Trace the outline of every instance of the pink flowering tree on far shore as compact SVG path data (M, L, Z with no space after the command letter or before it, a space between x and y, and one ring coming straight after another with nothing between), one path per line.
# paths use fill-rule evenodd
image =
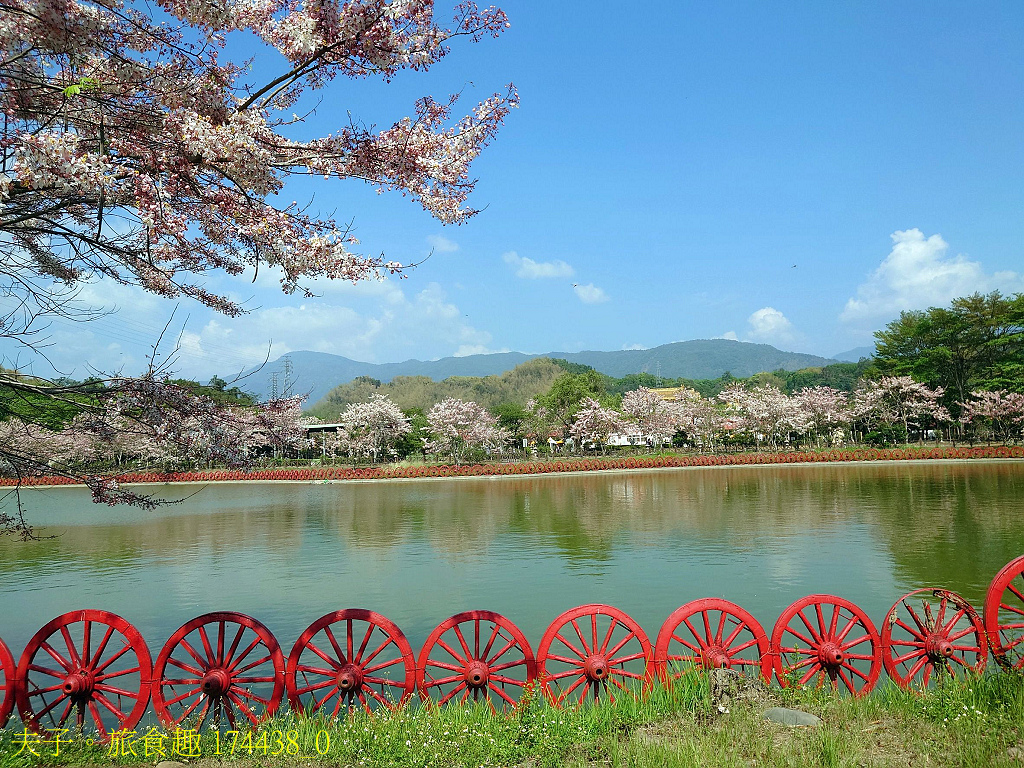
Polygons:
M835 436L841 435L852 419L852 414L848 393L827 386L805 387L792 396L793 403L802 413L818 447L821 447L823 437L828 444L836 444Z
M944 391L941 387L934 389L907 376L889 376L861 382L853 397L853 415L868 424L899 425L903 427L905 442L909 442L911 430L921 430L930 423L943 424L951 421L951 416L941 402Z
M338 437L341 447L347 449L350 455L370 457L375 462L396 456L395 446L399 439L412 431L409 420L398 406L386 394L376 393L367 402L353 403L347 406L340 416Z
M581 402L570 429L570 435L581 449L585 449L591 445L603 451L609 438L612 434L624 431L625 425L623 417L615 410L603 407L598 401L592 398L586 398Z
M673 407L654 391L644 386L626 393L622 400L622 412L626 420L635 427L644 443L653 446L659 446L672 437L678 427L679 419Z
M454 398L448 398L434 405L427 414L429 438L426 444L427 451L445 455L457 464L461 464L470 450L483 449L493 452L501 451L507 439L505 432L498 427L496 418L478 403Z
M810 423L807 415L795 400L771 385L766 384L749 389L737 383L720 393L719 399L725 403L737 429L750 436L759 448L762 442L768 442L773 449L786 442L792 432L801 433L806 431Z
M971 392L971 399L961 403L962 413L960 420L971 427L984 439L994 439L1002 441L1019 440L1024 434L1024 394L1004 390L984 391Z
M715 447L724 436L725 428L725 415L722 408L712 400L705 398L693 389L683 388L676 393L674 407L678 422L678 427L682 430L697 449L703 451L714 451Z

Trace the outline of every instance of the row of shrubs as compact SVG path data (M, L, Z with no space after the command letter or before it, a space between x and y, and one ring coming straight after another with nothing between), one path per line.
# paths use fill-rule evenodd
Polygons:
M332 467L328 468L274 469L248 471L222 470L167 473L163 472L136 472L117 475L119 483L150 483L273 480L307 481L534 474L623 469L734 465L936 459L1024 458L1024 446L999 447L958 447L836 450L821 452L750 453L745 454L573 459L538 462L444 465L382 466L361 468ZM21 479L22 485L62 485L79 483L80 479L55 476L40 476ZM0 485L9 486L19 483L15 478L0 478Z

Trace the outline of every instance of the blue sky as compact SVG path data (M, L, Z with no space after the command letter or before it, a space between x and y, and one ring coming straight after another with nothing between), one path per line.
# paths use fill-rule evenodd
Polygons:
M282 295L266 273L255 283L214 278L210 284L247 299L252 313L234 321L182 303L175 320L187 322L177 363L182 373L202 377L235 372L244 365L298 349L313 349L378 362L510 349L531 352L648 347L679 340L725 336L826 355L871 343L871 333L904 309L923 308L975 290L1024 291L1024 46L1024 5L1017 3L686 3L559 3L513 0L503 4L513 26L497 40L463 41L429 73L402 73L394 83L335 81L305 131L324 134L355 118L384 127L408 112L417 96L462 91L466 108L513 80L523 102L473 168L481 180L471 203L486 210L462 227L442 227L410 200L353 182L317 180L290 185L285 195L355 223L363 249L409 263L434 254L405 279L365 285L316 285L316 300ZM123 311L83 329L54 325L52 356L63 372L139 368L145 347L175 304L99 283L88 294ZM260 66L274 71L274 57L262 56Z

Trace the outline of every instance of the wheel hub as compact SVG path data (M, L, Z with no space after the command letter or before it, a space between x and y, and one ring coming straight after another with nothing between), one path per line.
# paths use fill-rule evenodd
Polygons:
M88 700L93 692L95 683L92 673L84 669L80 669L68 675L62 685L62 692L75 700Z
M349 664L342 668L337 677L337 685L341 691L347 692L359 689L362 685L363 677L361 669L355 665Z
M931 634L926 638L925 645L925 650L928 655L933 661L944 661L953 656L954 650L952 643L943 635Z
M707 668L724 668L729 666L730 659L728 655L722 647L713 646L706 649L701 653L703 666Z
M467 666L464 674L464 678L467 684L473 688L481 688L487 685L489 678L489 668L485 662L478 660L474 660Z
M202 690L207 696L214 697L221 697L227 692L231 684L231 677L226 670L220 668L216 668L208 671L204 676L202 682Z
M603 654L593 654L584 661L584 671L587 677L592 681L597 681L604 680L608 675L608 667L607 660Z
M842 663L844 659L844 655L839 646L831 642L826 642L821 645L818 650L818 654L820 662L823 666L830 667L839 667Z

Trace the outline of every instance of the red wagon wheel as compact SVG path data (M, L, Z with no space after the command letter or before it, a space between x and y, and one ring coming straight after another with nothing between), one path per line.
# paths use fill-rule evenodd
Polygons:
M149 700L152 669L150 653L142 636L128 621L112 613L98 610L82 610L67 613L50 621L31 638L22 655L14 677L16 701L23 721L30 730L67 728L81 733L94 727L100 740L105 742L113 731L133 729L142 718Z
M528 641L516 625L502 615L490 611L474 610L454 615L436 627L427 638L419 656L417 684L423 700L435 699L438 706L454 700L487 701L492 709L516 706L523 691L536 679L536 661Z
M538 672L545 692L554 704L559 705L578 695L578 703L582 704L589 694L594 701L605 698L615 701L614 687L625 692L630 690L630 680L646 685L652 680L654 669L652 648L644 631L630 616L608 605L592 604L570 609L555 619L544 634L538 653Z
M998 664L1005 669L1024 669L1024 555L1011 561L1000 570L994 578L988 590L984 606L984 623L992 652Z
M663 680L676 677L688 667L718 668L723 667L743 670L758 670L766 681L770 680L772 665L769 640L762 627L753 616L736 604L717 598L707 598L690 602L675 610L663 624L656 642L654 653L655 666Z
M16 669L13 657L5 643L0 638L0 729L3 729L13 709L15 697L15 688L14 684Z
M926 688L936 676L964 673L969 670L979 674L984 671L987 659L987 647L982 620L967 601L956 593L938 589L921 589L906 594L893 605L882 628L881 637L883 663L890 677L900 686Z
M158 656L153 674L153 705L159 719L167 729L185 727L197 730L204 725L219 728L226 723L234 730L238 724L255 726L275 713L280 703L284 690L284 660L278 643L270 631L259 621L243 614L231 612L214 612L195 618L178 629L169 639Z
M866 695L875 685L881 673L882 663L880 638L869 617L850 601L831 595L810 595L789 606L777 620L772 637L776 674L780 684L787 687L791 682L804 686L813 680L819 687L827 681L836 689L844 688L856 696Z
M326 614L308 627L297 640L288 659L285 680L290 705L295 712L311 714L323 708L336 717L344 706L348 710L358 707L369 713L381 707L392 707L404 703L414 691L416 680L416 665L413 651L401 630L384 616L371 611L359 609L346 609Z

